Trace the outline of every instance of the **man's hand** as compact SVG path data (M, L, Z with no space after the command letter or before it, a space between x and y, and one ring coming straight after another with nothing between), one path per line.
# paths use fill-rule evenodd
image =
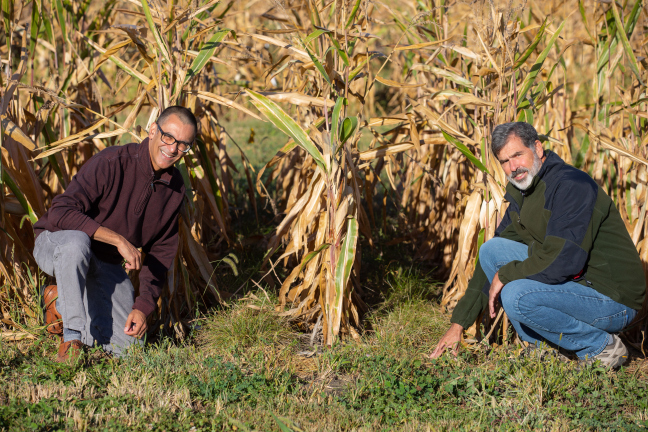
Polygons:
M489 305L490 317L495 318L496 316L495 309L498 299L500 293L504 285L499 278L498 273L496 273L491 284L489 291Z
M107 228L103 227L99 227L92 237L95 240L112 245L117 247L118 251L126 262L126 270L141 270L142 262L141 252L136 248L122 236Z
M124 330L125 334L139 339L145 334L148 327L144 313L136 309L133 309L127 318L126 323Z
M447 348L451 348L451 352L455 357L457 354L457 347L461 339L463 328L460 324L453 323L450 328L440 340L435 349L429 356L431 358L436 358L440 357Z
M141 269L142 262L141 253L138 249L133 246L132 244L122 237L122 241L117 246L119 252L126 262L125 268L128 270L137 270Z

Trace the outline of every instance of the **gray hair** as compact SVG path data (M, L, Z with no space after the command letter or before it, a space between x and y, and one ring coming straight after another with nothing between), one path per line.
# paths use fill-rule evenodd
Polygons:
M532 149L535 145L536 140L538 140L538 134L535 128L531 124L524 122L511 122L498 125L492 132L491 143L491 151L496 157L501 150L506 144L512 135L517 136L525 146Z

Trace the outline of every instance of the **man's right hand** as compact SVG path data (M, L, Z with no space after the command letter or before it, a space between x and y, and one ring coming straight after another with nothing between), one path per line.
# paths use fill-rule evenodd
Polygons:
M122 236L107 228L103 227L99 227L92 237L95 240L112 245L117 247L118 251L126 262L126 270L141 270L142 262L141 252L136 248Z
M119 244L117 246L119 252L126 262L125 267L128 270L137 270L141 269L141 264L142 260L141 256L141 252L130 243L126 239L122 238L123 241Z
M455 357L457 354L457 348L462 336L463 328L460 324L453 323L448 331L444 335L440 340L435 349L430 355L429 358L437 358L441 356L447 348L451 348L451 352Z

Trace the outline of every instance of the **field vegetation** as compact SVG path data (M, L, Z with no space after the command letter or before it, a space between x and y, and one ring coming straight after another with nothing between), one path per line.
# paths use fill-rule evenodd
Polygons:
M0 97L2 163L0 167L0 349L0 427L18 430L29 416L36 428L281 429L376 429L380 427L444 430L531 427L548 430L641 428L648 421L644 353L648 302L623 339L635 350L629 367L617 373L524 356L502 310L494 320L482 316L467 333L461 358L431 362L424 358L448 323L448 314L466 290L480 245L491 237L507 205L503 198L506 179L487 144L496 124L518 120L534 124L547 148L588 173L613 197L648 271L647 168L648 10L641 0L495 1L248 0L244 1L2 0ZM180 224L180 246L147 338L155 343L126 360L114 361L92 351L80 366L60 366L50 363L56 342L46 338L38 288L49 281L33 262L33 225L91 156L107 146L141 141L161 110L176 103L192 108L200 122L199 140L178 166L188 189Z

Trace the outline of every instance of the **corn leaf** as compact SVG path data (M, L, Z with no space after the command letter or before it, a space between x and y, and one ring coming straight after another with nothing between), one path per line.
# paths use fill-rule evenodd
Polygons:
M349 217L347 224L347 233L338 258L335 271L335 300L332 306L332 320L339 319L341 313L343 293L348 281L355 258L356 243L358 236L358 222L354 217Z
M303 270L303 269L312 259L330 246L330 243L325 243L321 245L316 249L316 250L309 253L305 256L301 263L298 274L299 273Z
M354 134L356 130L358 125L358 121L357 117L348 117L343 120L341 131L340 129L340 144L342 145Z
M161 51L164 58L169 64L172 64L166 45L161 36L156 26L151 13L147 0L141 0L141 2L148 25L153 35L157 45L158 50Z
M6 184L14 194L21 206L27 214L32 224L34 224L37 222L38 218L29 204L23 193L13 180L5 169L2 169L2 183Z
M428 65L424 64L417 64L411 67L414 70L420 70L428 72L440 77L449 79L451 81L469 88L473 88L475 87L471 81L455 73L443 69Z
M215 50L219 44L232 30L228 29L223 29L218 31L206 42L202 46L197 57L193 61L183 83L186 84L201 71L210 60Z
M356 2L353 7L346 24L345 27L348 28L352 25L358 12L360 4L361 4L361 0L356 0Z
M538 57L521 85L518 95L518 108L520 103L525 100L526 95L533 85L542 68L543 64L549 53L564 27L566 21L563 21L559 27L553 35L545 48Z
M337 145L338 134L339 126L340 114L342 107L346 101L344 97L338 97L338 98L334 107L331 120L331 143L334 149Z
M316 30L307 36L304 40L304 45L308 46L314 40L315 40L323 34L326 33L330 33L330 31L329 30L321 29L316 29Z
M444 137L448 142L452 144L460 150L466 157L468 159L479 169L484 172L489 173L488 169L484 166L482 162L469 150L467 146L454 137L445 132L446 131L441 130Z
M313 157L314 161L322 168L324 172L328 172L323 156L310 138L300 126L274 102L260 94L248 89L247 93L252 99L253 103L261 113L265 115L267 119L283 132L289 136Z
M625 30L616 33L620 36L625 51L629 61L630 67L632 71L635 75L640 83L645 86L642 79L637 60L631 47L627 36ZM621 20L617 7L614 1L611 2L613 14L618 28L624 28L623 23ZM641 3L641 1L638 1L637 4Z
M527 48L521 55L512 69L516 70L525 63L528 58L535 50L535 49L542 38L544 34L547 23L547 20L545 19L532 42Z
M66 41L70 39L67 33L67 25L65 19L64 10L62 2L62 0L54 0L55 5L56 9L56 13L61 31L63 36Z

